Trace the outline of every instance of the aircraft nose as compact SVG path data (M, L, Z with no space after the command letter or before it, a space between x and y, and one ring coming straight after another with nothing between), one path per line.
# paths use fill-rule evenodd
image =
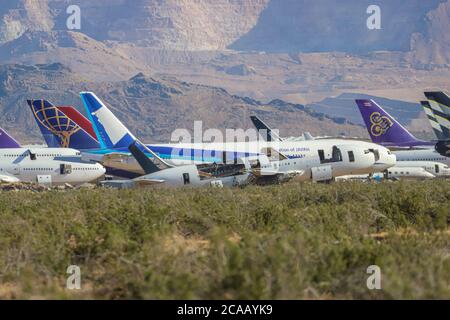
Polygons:
M392 154L388 155L389 157L389 163L393 166L395 166L397 162L397 158L396 155Z
M99 164L97 164L97 165L99 176L102 176L106 174L106 169L103 165Z

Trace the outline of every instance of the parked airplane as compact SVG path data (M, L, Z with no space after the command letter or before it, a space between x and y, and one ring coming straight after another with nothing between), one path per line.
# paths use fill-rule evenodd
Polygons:
M132 154L142 168L145 174L131 180L104 181L102 184L106 186L124 188L130 188L140 186L165 186L169 187L186 186L200 187L201 186L236 186L245 184L249 175L246 171L244 164L234 164L228 165L224 164L186 165L174 167L168 164L162 159L138 141L135 141L130 144L129 149ZM140 149L144 149L149 153L153 155L151 159Z
M342 176L337 179L339 181L354 181L352 180L361 181L382 181L383 179L388 180L419 180L432 179L437 178L426 170L421 167L399 167L395 166L388 169L381 173L376 173L372 175L356 175Z
M180 165L191 164L197 160L201 163L235 163L244 158L257 157L266 154L270 159L275 153L279 156L283 155L285 162L280 163L281 166L290 166L291 170L304 171L311 180L330 180L340 175L362 173L371 173L385 170L395 164L395 158L387 148L371 143L360 141L351 141L339 139L326 140L265 142L219 143L191 143L183 144L151 145L145 146L159 157L163 158L159 152L164 151L171 161L170 165ZM100 144L109 149L128 147L136 138L93 93L85 92L80 94L99 140ZM185 157L184 162L175 161L181 157ZM114 163L115 155L112 155L109 160ZM118 156L119 161L123 162L123 156ZM147 156L154 157L151 153L147 152ZM295 164L286 160L294 160Z
M384 176L386 179L399 180L419 180L432 179L436 177L423 168L415 166L413 167L393 167L387 170Z
M398 150L391 152L397 156L397 161L429 161L440 162L450 165L450 158L440 154L435 148L437 141L424 141L416 138L405 128L400 124L389 114L372 100L356 100L372 141L393 148L411 148L407 150Z
M412 167L421 168L423 169L434 176L440 178L450 178L450 169L448 165L439 162L425 161L398 161L395 167L389 169L389 170L393 170L399 168Z
M280 152L293 159L303 159L296 162L305 165L302 169L309 172L305 175L319 180L319 173L322 169L327 174L323 178L331 179L342 173L363 171L370 173L377 171L382 171L395 163L395 159L387 149L375 144L359 141L348 141L340 139L331 139L326 142L304 141L288 141L268 143L253 143L157 144L147 145L147 148L171 165L205 164L216 163L233 163L243 158L260 156L263 149L272 149ZM30 101L29 104L40 126L44 128L43 133L48 136L52 134L54 138L47 139L47 142L57 140L61 143L65 138L70 147L74 141L73 132L80 133L77 137L79 142L89 140L86 145L76 145L82 150L84 159L99 161L108 169L108 173L118 176L131 178L139 176L144 173L141 167L130 154L128 144L136 139L131 133L93 93L80 93L91 121L94 126L90 128L86 123L68 126L76 130L67 131L66 126L54 125L59 123L51 120L56 113L61 123L78 123L71 118L61 122L64 117L68 118L60 107L56 107L43 100ZM371 165L367 167L367 155L375 159ZM88 135L89 130L95 132L97 140L93 141L92 135ZM344 156L333 160L333 152ZM98 143L100 148L91 149L90 145ZM152 154L144 150L148 157L153 158ZM84 118L78 114L77 118Z
M305 162L300 159L290 159L274 150L266 152L278 160L272 160L266 155L261 155L255 158L242 158L238 163L230 164L219 163L195 165L171 166L140 142L136 141L129 146L130 151L146 174L129 181L106 181L102 183L107 186L128 187L151 185L178 186L203 186L207 185L218 186L233 186L253 184L268 184L281 183L292 180L303 181L314 179L316 181L327 181L331 179L326 166L305 171ZM374 163L373 154L362 151L361 156L366 158L366 164L359 169L354 168L354 173L362 173L367 172L367 167ZM148 158L147 153L153 154Z
M76 150L67 148L24 148L4 130L0 128L0 181L12 183L15 182L30 182L46 184L63 184L68 183L76 185L97 180L105 174L105 169L99 164L82 163L80 156L80 152Z

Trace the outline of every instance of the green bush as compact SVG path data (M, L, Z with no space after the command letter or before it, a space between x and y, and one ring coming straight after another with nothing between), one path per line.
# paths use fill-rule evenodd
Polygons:
M172 189L106 190L33 193L29 191L0 193L0 298L125 299L342 299L449 298L450 268L449 258L450 182L445 181L372 184L361 183L311 184L295 184L267 187L250 187L242 189ZM68 265L79 265L82 273L82 291L65 289ZM382 290L367 290L367 267L374 264L380 266L382 273Z

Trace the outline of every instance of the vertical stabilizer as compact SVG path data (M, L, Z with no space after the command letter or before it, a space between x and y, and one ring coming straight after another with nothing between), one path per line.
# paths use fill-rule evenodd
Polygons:
M14 148L19 148L21 147L19 143L2 128L0 128L0 147L1 149Z
M424 142L417 139L405 128L399 123L388 113L375 102L372 100L355 100L358 106L372 141L379 144L391 146L407 146L420 145Z
M80 95L85 107L94 129L94 130L102 148L128 148L136 139L134 136L125 126L109 109L93 92L81 92Z

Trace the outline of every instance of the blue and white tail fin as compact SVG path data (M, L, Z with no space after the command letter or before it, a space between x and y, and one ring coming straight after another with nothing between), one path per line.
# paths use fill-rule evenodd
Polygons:
M55 106L46 100L26 100L29 106L45 140L48 146L52 148L72 148L80 150L96 149L99 148L99 143L78 124Z
M134 136L95 94L91 92L81 92L80 95L87 112L88 116L91 121L100 144L102 148L116 149L119 148L128 148L136 139Z
M3 129L1 127L0 130L0 149L19 148L21 147L19 143Z

